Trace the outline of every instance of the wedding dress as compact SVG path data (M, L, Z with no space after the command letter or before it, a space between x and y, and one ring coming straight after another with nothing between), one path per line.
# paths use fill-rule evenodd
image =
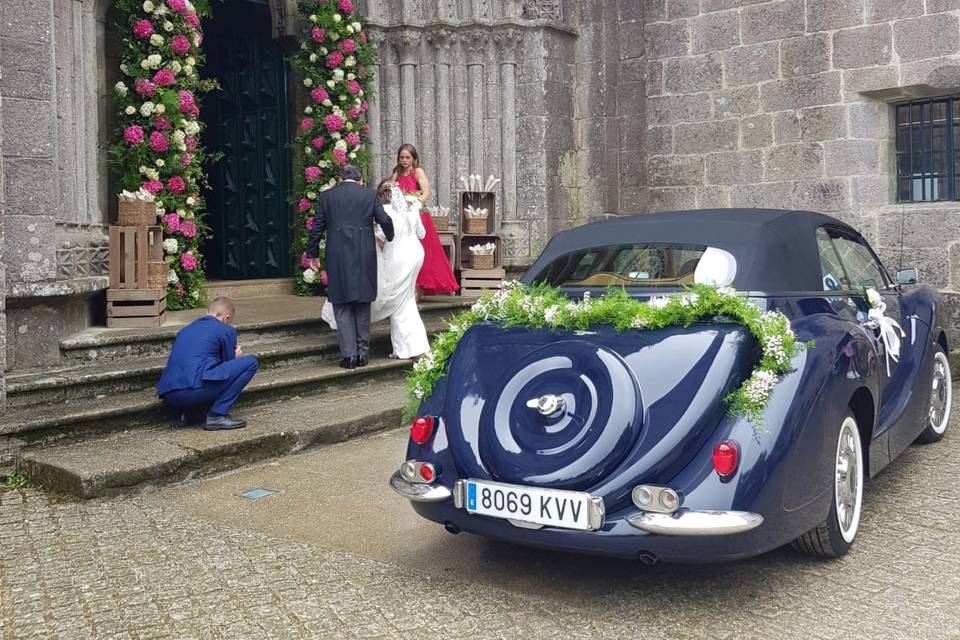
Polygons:
M378 246L377 298L371 305L371 324L389 318L391 327L391 339L394 355L403 359L416 357L428 351L429 341L416 303L415 283L424 259L424 251L420 241L426 233L421 221L419 200L408 201L398 188L394 187L391 193L391 204L384 205L384 209L393 221L395 234L393 241L387 242L380 229L376 227ZM325 301L321 313L322 319L336 331L336 325L332 305Z

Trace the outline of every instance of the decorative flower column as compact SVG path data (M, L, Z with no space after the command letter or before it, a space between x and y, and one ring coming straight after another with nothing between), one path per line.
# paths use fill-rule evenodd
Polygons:
M117 28L121 41L121 70L126 78L114 86L118 115L117 143L110 148L110 161L120 189L134 191L142 189L154 194L165 236L163 244L169 268L167 306L171 311L204 305L203 287L205 280L199 248L201 240L209 235L209 229L203 222L203 200L200 186L207 180L202 167L205 153L198 139L203 126L199 119L198 96L216 86L212 81L199 79L198 68L203 62L200 19L209 13L207 0L148 0L144 1L116 0Z
M315 205L320 193L336 185L341 165L348 163L356 164L366 172L369 168L370 154L368 139L370 129L366 123L367 101L371 79L371 67L376 59L376 51L365 32L362 17L354 14L353 0L299 0L298 6L307 26L294 62L304 85L310 93L310 104L305 107L295 140L302 153L297 156L295 179L297 221L293 251L299 258L297 277L297 294L314 296L320 292L324 274L309 269L305 252L309 237ZM321 262L325 254L321 247Z

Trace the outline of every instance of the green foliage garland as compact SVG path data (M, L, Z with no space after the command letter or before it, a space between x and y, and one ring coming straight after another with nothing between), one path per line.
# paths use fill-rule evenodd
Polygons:
M476 323L489 322L505 327L518 326L559 330L585 330L596 325L611 325L618 331L660 329L671 326L689 326L696 322L723 319L744 325L759 342L762 354L751 375L740 387L726 398L730 415L748 417L757 427L762 428L762 415L773 388L781 374L790 370L792 358L807 345L798 341L785 316L778 311L762 312L731 288L695 285L684 293L643 302L633 299L622 289L612 289L602 296L592 299L587 291L582 300L573 301L557 289L542 285L532 286L509 284L499 292L486 294L468 310L455 317L447 330L434 337L430 351L419 360L407 380L407 400L403 417L408 421L416 415L422 399L428 397L445 372L446 365L465 332Z
M371 93L372 69L377 53L364 30L364 19L354 12L353 0L299 0L298 7L305 23L305 30L294 64L308 93L309 100L295 138L297 149L294 171L297 219L294 231L293 252L300 262L296 277L298 295L317 295L321 290L321 275L308 268L305 255L314 205L320 193L336 184L340 166L345 163L355 164L365 171L369 168L370 156L368 145L369 127L366 123L367 101ZM321 246L321 262L325 254Z
M117 115L116 143L109 150L111 167L119 189L135 192L142 189L154 193L164 231L166 260L170 265L167 306L171 311L204 305L203 286L205 282L200 243L210 232L203 220L205 207L200 189L207 184L203 166L205 154L198 137L204 126L199 117L198 97L216 86L216 82L200 79L198 69L203 65L201 18L209 15L208 0L116 0L116 33L120 41L121 70L125 77L114 86Z

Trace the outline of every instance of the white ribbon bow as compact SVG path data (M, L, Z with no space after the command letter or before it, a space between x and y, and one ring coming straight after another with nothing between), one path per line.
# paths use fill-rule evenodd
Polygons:
M890 359L899 363L901 337L907 337L902 328L895 320L884 315L886 304L881 301L878 305L868 311L866 327L879 330L879 338L883 343L885 349L886 369L889 378L891 375Z

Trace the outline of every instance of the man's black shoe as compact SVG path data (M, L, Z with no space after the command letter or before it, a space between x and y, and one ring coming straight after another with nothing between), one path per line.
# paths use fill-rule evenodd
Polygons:
M368 359L366 355L361 355L356 357L356 367L364 367L368 365Z
M339 366L346 369L352 369L357 366L356 359L351 357L352 358L344 358L340 360Z
M246 422L242 420L238 420L233 418L228 415L218 415L208 414L206 420L204 427L205 430L221 430L236 429L244 427Z
M185 427L194 426L205 422L204 415L190 412L184 412L177 418L177 425L180 427Z

